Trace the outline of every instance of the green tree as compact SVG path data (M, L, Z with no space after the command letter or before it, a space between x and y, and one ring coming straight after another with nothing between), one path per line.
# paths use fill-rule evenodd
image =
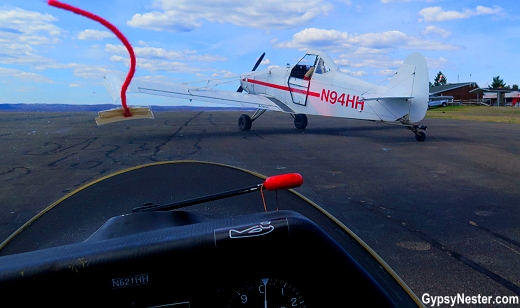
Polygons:
M433 86L445 85L447 83L447 79L444 74L440 71L439 71L436 76L434 80L434 82Z
M519 90L519 85L517 84L513 84L512 87L513 90Z
M493 81L492 83L489 87L494 89L503 88L508 88L503 80L504 79L500 79L500 76L495 76L497 77L493 77Z

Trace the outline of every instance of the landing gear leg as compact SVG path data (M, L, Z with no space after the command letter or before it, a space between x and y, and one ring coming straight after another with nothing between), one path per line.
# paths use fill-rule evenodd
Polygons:
M291 114L294 120L294 124L297 129L305 129L308 123L308 120L305 114Z
M252 126L252 122L259 118L264 112L265 114L266 109L260 109L256 110L252 117L250 117L246 114L242 114L239 118L238 122L239 128L242 131L248 131L250 130Z
M411 130L415 135L416 140L420 142L422 142L426 140L426 134L423 132L418 130L426 130L427 128L427 127L423 125L419 125L415 124L417 125L408 126L407 128Z

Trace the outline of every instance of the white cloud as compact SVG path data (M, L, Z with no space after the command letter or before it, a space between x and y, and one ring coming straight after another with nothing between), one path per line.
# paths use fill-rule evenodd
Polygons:
M197 67L189 62L200 62L209 63L227 61L226 57L215 55L199 54L194 50L186 50L180 51L148 46L147 42L141 41L138 44L144 47L134 47L134 51L137 58L137 68L144 69L154 73L158 71L179 73L198 74L202 75L202 72L208 72L211 74L225 77L229 76L229 72L219 71L214 69ZM128 66L129 60L128 53L124 45L105 44L105 51L114 54L110 57L110 61L124 63Z
M480 5L476 7L476 15L492 15L497 14L502 12L502 8L497 6L495 6L492 8L481 6Z
M444 38L446 38L450 36L451 34L451 32L447 30L434 26L427 26L425 30L420 34L424 35L433 34L438 35Z
M186 32L199 28L204 20L217 23L230 23L238 26L269 30L290 28L304 25L319 16L326 16L333 6L323 0L294 0L290 1L268 0L249 2L245 6L243 1L233 0L214 2L209 5L206 0L156 0L153 6L159 10L142 14L135 14L127 24L133 27L161 31Z
M496 15L501 14L503 10L500 6L495 6L491 8L478 5L475 9L465 9L461 11L445 11L439 6L423 8L419 13L422 18L419 19L419 21L430 22L438 22L452 20L460 19L464 19L476 16L483 15Z
M35 48L37 46L51 46L59 42L58 36L62 33L61 29L51 23L57 21L52 15L15 8L11 10L0 10L0 63L6 64L29 65L34 66L36 65L55 62L55 60L43 57L39 53Z
M302 50L309 49L328 49L349 48L352 46L349 42L349 37L348 33L335 30L329 30L313 28L308 28L294 34L291 41L275 43L273 42L276 48L298 49Z
M45 63L39 64L33 68L36 70L57 69L73 69L73 75L77 77L91 79L95 79L101 81L104 75L118 73L118 71L99 66L94 66L89 64L67 63L63 64L56 61L52 61L51 63ZM35 78L34 80L40 82L52 82L52 80L46 77L32 73L27 73L27 75L23 75L18 78L25 77L28 79Z
M381 3L386 4L392 3L403 2L411 2L415 0L380 0Z
M117 62L127 62L128 64L129 60L130 59L121 56L115 55L114 55L110 57L110 61Z
M403 60L392 60L385 56L366 56L347 54L341 54L335 62L339 66L360 68L361 67L370 67L377 68L381 69L391 67L398 67L402 64Z
M73 69L74 76L84 78L91 78L99 80L110 70L89 65L73 63L60 63L60 59L42 56L42 50L53 48L56 44L60 42L59 37L63 31L52 23L58 20L51 15L16 8L12 10L0 10L0 63L11 65L29 66L33 70L40 71L48 69ZM0 76L11 76L20 79L43 83L49 83L54 82L49 78L43 75L16 69L0 68ZM78 39L94 39L102 37L108 37L109 32L93 30L87 30L82 32L78 35ZM69 85L74 88L75 83Z
M157 75L149 76L151 75L147 76L144 76L136 77L132 80L135 81L145 82L152 83L159 83L164 84L171 83L172 78L167 76Z
M364 70L358 71L353 71L345 69L340 69L340 71L346 74L356 77L362 77L368 75L367 72L363 71Z
M274 42L274 45L279 48L294 48L302 50L311 49L316 49L338 54L334 59L335 63L340 66L342 71L354 77L359 77L373 75L388 76L392 75L403 62L402 58L394 59L387 55L394 50L410 49L415 50L456 50L461 48L459 46L451 45L441 42L427 40L418 36L411 36L399 31L388 31L376 33L356 34L351 34L335 30L329 30L310 28L294 34L292 40L285 42ZM446 59L441 58L436 61L430 60L433 66L431 67L438 67L445 64ZM431 33L447 35L441 28L427 28Z
M400 31L389 31L376 33L356 34L352 35L345 32L341 32L337 30L328 30L313 28L307 28L293 35L292 40L286 42L274 43L274 46L278 48L285 48L305 50L306 49L316 49L334 52L350 52L371 53L375 54L392 49L400 49L404 48L408 49L429 50L455 50L460 49L460 47L439 42L431 41L414 36L410 36Z
M100 81L102 80L103 76L105 76L108 74L115 74L120 73L114 70L108 69L104 67L98 67L90 65L77 65L77 66L73 71L73 75L77 77L89 79L94 79Z
M48 60L50 61L46 62L35 63L33 67L35 70L42 71L48 69L72 69L76 68L81 67L81 65L76 63L59 63L54 59L50 59Z
M145 69L149 71L161 71L181 73L187 73L192 74L197 73L201 71L201 69L194 67L188 65L184 63L160 60L144 59L137 64L138 67Z
M170 60L176 59L180 59L184 57L184 55L182 52L170 50L166 50L162 48L148 47L134 47L134 50L136 57L153 58L171 59ZM105 51L113 53L122 54L127 54L127 50L125 46L120 44L119 45L107 44L105 46Z
M116 36L112 33L108 31L103 31L91 29L87 29L78 33L77 38L80 40L101 40L107 38L112 38Z
M19 8L16 8L12 10L0 10L0 24L2 25L2 29L9 29L17 31L21 34L45 32L53 36L57 36L61 34L61 30L50 23L58 20L49 14L44 14L37 12L24 10Z
M200 27L200 23L196 22L194 16L187 16L181 13L173 11L160 12L156 11L142 14L135 14L130 21L127 21L127 24L132 27L160 31L183 32L188 32Z
M26 72L21 70L16 69L12 69L0 67L0 76L3 77L12 77L24 80L25 81L31 81L41 83L52 83L52 80L42 75L30 72Z
M197 73L201 71L201 69L196 68L188 65L188 64L175 61L170 61L162 59L139 58L137 62L137 67L143 69L150 71L163 71L167 72L188 73ZM110 60L114 62L122 62L128 65L129 61L128 57L124 57L116 55L110 57Z
M379 49L390 48L400 46L406 47L405 45L412 39L404 33L400 31L385 31L387 32L373 33L369 33L358 35L350 36L350 43L357 46L373 48L374 49Z
M232 82L236 82L235 79L238 80L237 74L226 70L218 70L213 73L210 75L214 78L234 78L230 81ZM229 81L224 80L219 83L219 82L216 83L217 87L219 84L229 83Z
M387 69L383 69L378 72L378 75L388 76L392 76L395 75L396 71L397 70Z
M442 57L441 57L437 59L429 58L427 58L427 63L429 68L432 69L440 69L444 68L449 61L446 59Z
M53 63L58 63L53 59L48 58L39 55L38 52L33 49L28 45L12 44L11 45L0 42L0 63L10 65L27 65L32 67L37 70L45 69L42 68Z
M269 65L273 65L273 64L270 59L265 58L261 61L260 65L269 66Z
M134 47L134 52L139 61L143 59L156 60L182 60L189 61L210 62L225 61L228 59L222 56L208 55L199 55L196 51L192 50L177 51L175 50L167 50L163 48L151 47L147 46L145 47ZM121 55L128 55L125 45L121 45L105 44L105 51L111 53L115 53Z
M342 54L334 61L340 66L342 71L354 77L360 77L369 75L380 76L390 76L394 74L398 68L403 62L403 59L393 59L383 54L363 54L355 53L353 54ZM343 67L348 67L356 69L363 68L365 70L351 70ZM381 82L381 80L376 80L375 81Z

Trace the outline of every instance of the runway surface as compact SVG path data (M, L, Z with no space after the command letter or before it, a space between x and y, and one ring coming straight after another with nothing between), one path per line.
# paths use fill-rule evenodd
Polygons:
M303 131L295 129L289 114L267 113L253 123L253 129L247 133L239 131L237 125L240 112L164 112L156 114L156 119L128 121L98 127L94 121L95 113L0 113L0 242L38 212L66 194L98 178L126 168L152 162L174 160L195 160L216 162L243 168L266 175L298 171L304 178L304 185L298 191L330 212L355 232L395 270L420 298L425 293L432 295L507 296L520 294L520 125L434 119L425 119L422 123L428 126L426 142L417 142L411 132L401 127L352 120L309 116L309 127Z

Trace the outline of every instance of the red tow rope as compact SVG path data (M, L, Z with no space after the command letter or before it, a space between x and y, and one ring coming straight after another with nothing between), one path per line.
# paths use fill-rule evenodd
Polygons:
M67 10L80 15L87 17L100 23L106 27L114 33L122 42L124 44L130 55L130 69L122 86L121 90L121 94L122 106L124 110L123 117L131 117L132 115L126 103L126 91L132 79L135 72L136 62L136 58L133 49L131 45L123 34L113 25L106 20L94 14L61 2L52 0L48 0L48 4L55 7Z

